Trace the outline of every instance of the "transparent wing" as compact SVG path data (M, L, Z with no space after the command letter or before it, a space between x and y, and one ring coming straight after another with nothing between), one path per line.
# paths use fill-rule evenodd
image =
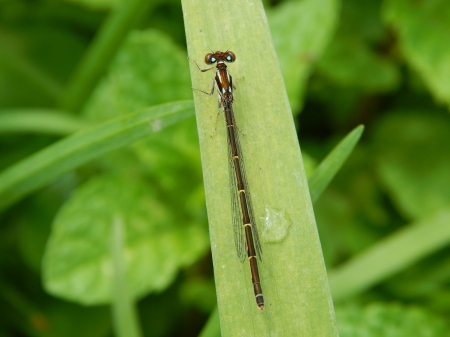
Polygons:
M244 159L241 149L239 137L238 132L238 128L233 114L233 124L235 125L234 132L238 154L240 159L239 162L246 195L247 206L251 223L252 224L251 228L252 228L253 239L257 255L260 261L262 261L262 250L260 242L259 236L252 206L251 195L248 183L247 181L245 168ZM241 234L243 231L241 229ZM233 183L236 185L236 182Z
M230 190L232 209L232 219L234 235L235 245L238 257L241 262L244 262L247 256L244 231L243 227L242 218L242 213L241 208L239 204L239 200L238 191L236 180L236 175L233 161L232 157L230 144L228 144L228 155L229 168ZM231 141L228 138L228 143Z

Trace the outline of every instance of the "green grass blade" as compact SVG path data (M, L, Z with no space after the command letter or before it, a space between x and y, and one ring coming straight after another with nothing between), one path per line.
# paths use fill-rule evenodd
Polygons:
M266 306L265 311L258 311L255 302L248 263L239 263L233 241L226 136L223 119L216 128L217 99L198 93L194 93L202 161L219 312L222 336L257 336L274 335L297 336L336 336L337 332L332 303L310 198L291 112L278 62L262 5L259 1L246 1L232 0L221 3L220 12L215 3L206 0L182 1L183 6L189 56L200 62L210 49L221 50L231 49L237 56L236 62L229 67L237 87L234 105L237 123L242 134L241 145L246 161L247 177L252 194L252 199L264 251L260 271ZM194 88L206 90L210 87L214 72L201 73L192 62L191 73Z
M111 234L111 253L112 257L114 274L113 281L113 312L114 320L113 320L116 336L121 337L139 337L142 335L139 328L137 315L134 301L128 288L126 273L126 265L124 259L126 254L124 245L126 233L124 233L125 226L120 216L114 216Z
M193 105L191 101L182 101L156 106L146 110L121 117L87 130L79 132L48 147L26 159L14 165L0 173L0 209L5 208L29 193L53 181L61 175L109 151L125 146L159 131L164 128L189 117L193 116Z
M199 335L199 337L219 337L221 336L220 329L219 314L217 306L216 306L209 317L207 322Z
M29 60L25 58L19 53L14 51L7 45L0 45L0 64L4 65L6 69L12 70L37 87L52 100L56 100L62 91L62 85L59 83L38 67Z
M128 33L139 21L139 17L148 10L149 6L155 6L159 1L136 0L122 1L106 20L97 34L90 47L74 74L59 102L59 107L64 110L73 111L77 111L82 107L100 79Z
M356 128L349 133L327 156L320 164L312 176L308 180L312 202L315 203L331 181L351 153L361 136L364 129L362 125ZM220 327L218 311L217 306L210 316L199 337L207 337L220 336Z
M45 109L17 109L13 110L4 110L0 111L0 133L39 133L44 134L67 135L78 131L87 126L87 123L73 116L67 114L61 111Z
M442 248L450 243L450 209L446 208L430 216L424 218L392 234L368 248L367 250L359 254L343 265L333 270L329 274L330 285L332 292L334 301L340 301L357 294L389 277L403 270L428 255Z
M327 156L320 164L308 180L312 202L315 203L349 156L359 140L364 130L364 126L360 125L348 134Z

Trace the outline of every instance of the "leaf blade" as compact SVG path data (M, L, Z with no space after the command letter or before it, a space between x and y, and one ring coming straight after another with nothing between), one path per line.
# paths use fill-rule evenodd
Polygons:
M360 125L350 132L327 156L320 164L308 180L312 202L315 203L328 185L342 166L358 142L364 130L364 126Z
M71 170L106 152L122 147L158 131L180 120L193 116L193 104L189 101L178 102L166 104L150 108L144 111L118 118L94 128L80 132L60 141L24 160L14 165L0 173L0 209L5 208L31 192L51 182L62 174Z

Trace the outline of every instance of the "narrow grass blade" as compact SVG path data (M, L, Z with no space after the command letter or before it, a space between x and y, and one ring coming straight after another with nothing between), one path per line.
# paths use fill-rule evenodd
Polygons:
M241 145L246 168L248 182L263 250L263 261L260 268L260 273L265 300L265 308L262 312L256 307L248 263L241 264L236 255L233 235L227 153L226 131L221 120L216 128L217 99L194 91L201 153L217 295L222 336L263 336L272 335L299 336L337 336L332 301L325 270L322 254L291 110L264 11L260 1L246 1L232 0L221 3L218 11L217 3L205 0L188 0L182 2L183 6L189 58L200 61L211 48L224 51L230 49L236 54L237 60L228 67L237 88L234 105L237 126L242 134ZM191 73L194 88L209 90L213 74L199 72L195 64L191 61Z
M125 235L124 231L125 227L121 218L116 215L113 220L111 234L111 253L112 257L114 274L112 291L113 307L113 321L116 334L117 337L139 337L142 335L139 328L137 315L134 301L128 288L128 284L126 276L126 265L124 260L125 252L124 247Z
M72 111L78 111L84 104L114 56L128 33L139 21L140 16L146 13L150 6L156 6L159 1L135 0L120 2L106 20L94 39L88 51L78 67L74 72L74 75L68 85L65 92L60 99L59 107L65 110Z
M62 86L41 69L18 53L13 51L8 45L0 45L0 64L2 64L8 69L12 70L37 87L51 99L56 100L62 91Z
M199 335L199 337L219 337L221 336L220 329L219 314L217 306L216 306L209 317L204 327Z
M320 196L342 166L352 151L359 140L365 127L361 124L348 134L327 156L320 164L312 175L308 180L311 198L313 203L317 201Z
M446 208L430 216L417 221L390 235L386 238L376 243L341 266L329 272L329 279L334 301L341 301L347 298L358 294L387 278L401 271L432 253L442 248L450 243L450 209Z
M140 112L124 116L87 130L79 132L48 147L12 166L0 173L0 210L22 198L31 192L53 181L61 175L109 151L125 146L159 131L164 128L194 115L192 101L182 101L156 106Z
M17 109L15 110L4 110L0 111L0 133L37 133L44 134L67 135L78 131L87 126L87 123L78 118L61 111L45 109Z
M331 181L350 154L360 138L364 129L362 125L356 128L347 135L327 156L320 164L312 176L308 179L308 183L310 191L312 202L315 203ZM216 307L210 316L205 326L202 330L200 337L209 337L220 336L220 326L218 310Z

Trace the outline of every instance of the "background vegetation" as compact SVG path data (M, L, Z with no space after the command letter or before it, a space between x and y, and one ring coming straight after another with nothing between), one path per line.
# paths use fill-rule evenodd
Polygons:
M192 103L188 101L192 98L181 7L178 1L44 1L1 0L0 7L0 197L1 216L0 255L0 336L112 336L114 327L119 335L122 317L133 317L133 299L138 298L139 323L129 335L162 336L197 336L215 306L215 298L198 142ZM447 1L372 0L264 1L298 130L299 139L309 175L336 143L360 123L365 125L365 134L351 157L315 205L315 212L341 336L449 336L450 261L448 257L450 237L450 126L450 46L446 42L450 32L450 5ZM133 294L121 293L121 258L112 267L110 257L125 242ZM125 303L121 312L112 312L108 303ZM115 285L109 281L112 272L118 273ZM127 227L126 240L121 229Z

